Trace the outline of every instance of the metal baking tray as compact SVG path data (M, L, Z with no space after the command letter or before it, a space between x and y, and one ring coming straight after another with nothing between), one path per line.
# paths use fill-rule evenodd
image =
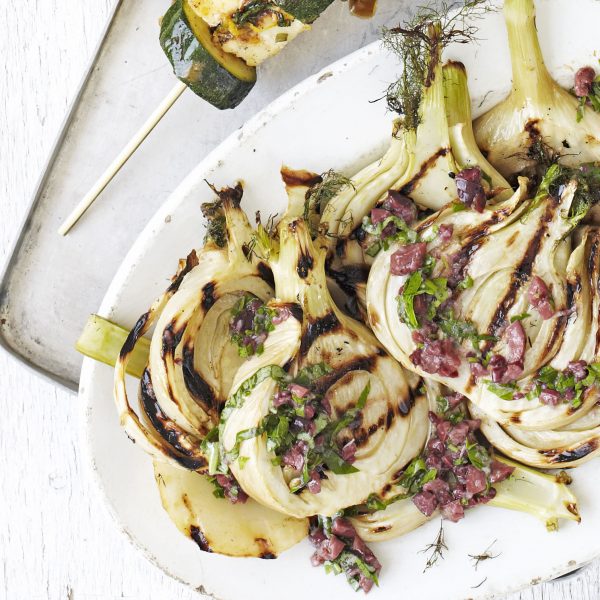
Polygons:
M260 70L258 83L242 105L233 111L218 111L187 90L67 238L58 236L57 227L176 82L158 43L158 19L168 5L168 0L124 0L117 2L110 22L68 115L32 201L31 206L0 284L0 345L26 365L72 390L77 390L81 359L73 347L89 314L95 311L122 259L145 224L186 174L229 134L241 126L245 120L296 83L377 38L380 26L401 21L410 9L411 0L382 0L375 18L369 21L349 17L347 3L335 2L313 26L313 31L301 36Z

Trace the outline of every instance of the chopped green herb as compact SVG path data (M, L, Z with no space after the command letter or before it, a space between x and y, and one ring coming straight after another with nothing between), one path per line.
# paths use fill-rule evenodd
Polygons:
M306 366L300 370L294 379L294 382L305 387L310 387L317 380L332 372L332 368L325 363L321 362L313 365Z
M345 573L349 584L357 592L360 588L359 580L361 575L371 580L379 586L377 574L374 568L367 564L362 558L351 552L345 550L334 560L324 562L325 572L328 574L333 573L335 576L341 573ZM357 569L360 574L356 573Z
M266 13L271 13L276 16L278 26L285 27L291 25L291 19L283 12L279 8L276 3L265 0L252 0L231 15L232 21L238 26L242 26L248 24L258 26L261 17Z
M504 384L494 383L488 380L484 383L486 383L488 390L493 393L500 398L504 400L512 400L517 387L515 384Z
M475 442L470 442L467 438L466 443L467 455L472 465L479 469L483 469L489 465L491 461L491 458L485 447Z
M467 209L467 206L462 202L460 202L456 201L458 202L454 202L450 205L453 213L461 212Z
M275 329L273 318L277 316L278 311L268 307L256 297L250 294L244 294L234 305L231 310L230 329L229 327L231 341L237 345L239 356L246 358L255 354L260 355L264 350L264 338ZM239 331L235 328L235 324L251 320L250 328Z
M369 216L364 216L362 224L362 230L369 235L368 240L370 243L367 248L366 253L370 256L376 256L381 249L386 250L390 248L392 244L396 243L404 245L417 242L418 237L417 232L408 226L402 218L394 215L391 215L382 221L374 224ZM384 236L382 233L391 231L389 225L394 225L391 229L392 233Z
M510 318L510 322L513 323L519 321L525 320L531 316L530 314L525 312L517 315L515 315Z
M341 431L351 426L358 415L364 408L370 392L370 381L364 388L358 398L355 407L346 411L340 419L333 421L320 402L320 396L313 391L315 381L331 372L331 368L323 364L318 364L302 369L295 378L280 381L279 393L283 393L292 384L301 385L309 390L302 398L292 397L293 403L289 402L271 407L270 411L261 421L259 431L265 433L267 450L275 454L274 465L281 465L282 457L300 441L305 443L303 470L289 482L291 492L301 491L310 481L312 471L321 472L324 467L336 474L350 474L359 470L342 458L337 438ZM304 416L307 404L311 406L311 429L299 432L291 427L298 416ZM318 435L319 445L314 441Z
M597 75L591 86L591 93L587 96L579 97L579 101L576 113L576 120L578 124L585 116L586 107L590 107L596 112L600 112L600 75Z
M472 288L474 284L474 282L471 276L468 275L458 284L457 289L462 290Z
M336 451L331 448L328 448L323 451L322 457L324 462L329 470L336 474L349 474L358 472L358 469L341 458L341 457Z
M475 351L479 350L479 343L482 341L497 341L494 336L483 334L479 334L474 324L468 321L457 320L450 311L440 317L439 323L440 329L449 337L461 342L469 339Z

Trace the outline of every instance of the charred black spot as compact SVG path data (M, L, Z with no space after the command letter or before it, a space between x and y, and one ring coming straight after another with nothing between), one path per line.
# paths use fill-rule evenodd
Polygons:
M275 287L275 283L273 274L271 269L262 261L258 263L257 267L260 278L273 288Z
M531 274L534 262L537 256L544 236L546 232L548 223L551 219L553 214L553 209L549 207L540 226L530 241L524 256L514 272L508 291L499 305L489 326L487 333L496 336L507 323L507 315L516 300L517 294L520 289L529 278ZM485 345L487 350L494 344L489 342Z
M144 334L147 328L150 316L150 312L145 312L138 320L128 335L120 352L120 358L123 359L127 357L134 349L138 339Z
M201 530L197 526L193 525L190 528L190 537L194 540L201 550L205 552L212 553L212 549L210 547L206 538Z
M544 354L539 355L542 357L549 356L554 348L555 345L561 338L569 318L568 315L561 315L558 319L545 346L544 350ZM568 410L570 411L573 407L571 406Z
M341 238L337 240L335 250L337 257L341 258L345 256L347 241L347 239L343 238Z
M208 282L202 289L202 298L201 305L205 312L209 310L213 306L216 301L215 293L216 285L214 282Z
M394 408L390 406L388 409L386 416L385 426L386 430L390 429L394 421L395 417L395 413Z
M281 176L284 182L287 187L310 187L322 183L323 179L320 175L304 170L294 170L283 167L281 170Z
M384 497L392 488L392 483L389 483L385 485L381 492L380 496ZM396 479L396 477L393 478Z
M510 418L510 421L515 424L520 424L521 422L521 412L513 414Z
M571 147L569 143L565 138L563 141L562 139L562 146L567 149L570 149Z
M333 312L330 312L325 315L314 320L309 320L302 334L300 350L301 354L305 355L317 339L321 336L325 334L339 329L341 325L337 317Z
M382 415L376 423L372 423L365 431L364 429L356 432L354 437L357 447L361 447L366 444L370 437L376 433L380 429L384 427L387 417Z
M356 370L372 371L374 367L375 357L362 357L350 361L344 365L336 366L336 369L331 373L323 377L314 384L313 391L317 394L324 394L327 390L348 373Z
M294 319L301 323L303 320L303 310L301 306L297 303L293 303L289 302L291 303L287 303L281 304L282 308L287 308L291 314Z
M595 272L596 262L598 257L598 253L599 243L598 238L596 237L590 247L588 258L588 272L591 273Z
M362 225L360 225L354 229L350 235L349 238L355 240L360 243L361 243L365 240L367 236L367 232L363 229Z
M167 293L173 293L177 291L186 275L196 266L199 264L198 258L195 250L192 250L188 256L187 256L185 265L183 269L178 273L167 290Z
M351 297L356 296L356 285L366 283L369 272L369 267L364 264L351 264L342 266L340 269L334 269L330 267L327 271L327 273L336 283L345 294Z
M415 403L414 398L411 393L409 396L401 401L398 406L401 416L405 417L409 415Z
M183 350L182 355L182 369L184 381L187 389L194 398L204 409L207 412L215 411L219 408L217 399L212 388L201 376L196 370L194 366L194 349L186 346Z
M163 357L169 354L173 354L176 348L180 342L183 334L183 329L175 331L173 322L167 326L163 332L162 341L162 355Z
M567 308L570 309L575 305L576 300L582 289L581 279L580 275L576 273L571 281L567 282L566 290L567 300Z
M215 187L209 184L209 185L218 196L224 207L229 206L233 208L239 208L243 195L243 189L242 185L239 181L234 188L225 187L220 190L216 190Z
M524 128L530 138L531 141L535 141L539 139L540 135L539 123L539 119L529 119Z
M575 461L585 458L589 454L595 451L598 447L598 439L595 438L579 446L572 450L566 450L562 452L557 452L557 450L540 450L540 454L551 458L552 463L558 464Z
M255 540L260 549L261 553L260 554L260 558L270 560L276 558L276 555L272 553L272 550L269 543L266 539L258 537L260 538L255 538Z
M579 513L577 505L573 503L567 503L566 506L567 510L572 514L577 517L579 517Z
M382 533L386 531L388 531L393 527L390 525L383 525L376 527L374 530L375 533Z
M302 278L306 278L313 267L314 262L312 257L310 254L306 254L302 252L298 260L297 267L297 271L298 275Z
M431 168L432 169L439 158L445 156L449 152L448 148L441 148L433 155L423 162L415 176L399 191L405 195L410 195L414 190L419 182Z
M163 450L186 469L193 470L199 470L207 466L207 461L202 457L192 455L189 449L181 444L181 438L185 437L187 434L165 415L158 402L153 389L150 372L146 369L142 376L140 384L140 393L141 407L155 430L165 442Z

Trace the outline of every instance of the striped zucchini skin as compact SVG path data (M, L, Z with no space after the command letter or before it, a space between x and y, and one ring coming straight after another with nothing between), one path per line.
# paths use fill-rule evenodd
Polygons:
M306 24L310 24L314 22L333 2L333 0L277 0L275 3L292 16Z
M227 54L212 41L212 34L207 24L191 11L185 11L185 0L177 0L166 13L162 21L160 36L160 44L173 68L175 75L196 94L220 110L235 108L248 94L256 82L256 70L237 57Z

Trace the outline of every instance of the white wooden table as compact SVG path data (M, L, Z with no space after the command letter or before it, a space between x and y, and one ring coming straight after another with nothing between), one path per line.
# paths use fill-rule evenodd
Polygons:
M80 413L76 397L31 373L5 354L0 352L0 600L109 600L121 598L145 600L194 599L201 595L169 579L139 555L118 532L91 485L78 437ZM5 261L24 217L36 183L57 132L106 21L113 0L1 0L0 5L0 54L4 66L0 70L0 192L2 200L0 216L0 260ZM513 596L510 600L596 600L600 598L600 562L576 579L540 586Z

